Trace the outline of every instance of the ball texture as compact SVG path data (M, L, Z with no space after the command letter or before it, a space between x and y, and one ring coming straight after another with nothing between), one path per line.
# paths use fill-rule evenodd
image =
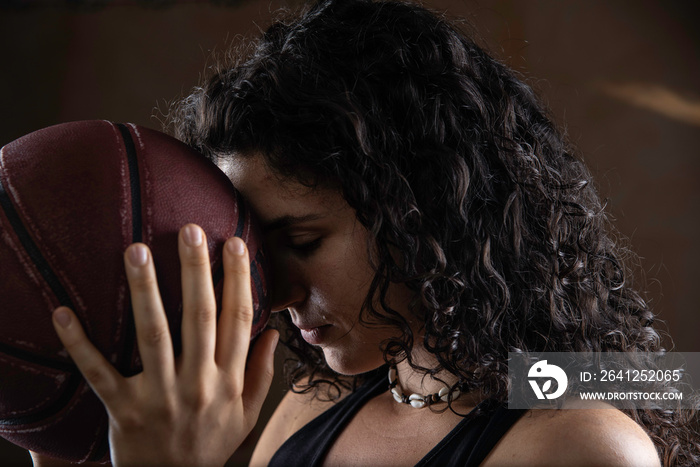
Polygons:
M0 436L26 449L72 461L104 460L108 459L107 416L103 407L65 351L52 326L51 313L60 304L74 309L91 341L123 375L133 375L141 370L123 258L124 249L133 242L143 242L151 248L176 353L180 348L181 290L177 241L179 229L189 222L202 226L207 235L215 287L220 301L223 275L222 250L225 240L235 235L244 239L250 251L255 318L252 338L260 332L269 318L268 288L260 236L249 209L223 173L216 166L180 142L160 132L129 124L116 124L105 121L85 121L62 124L37 131L4 146L0 151L0 372Z

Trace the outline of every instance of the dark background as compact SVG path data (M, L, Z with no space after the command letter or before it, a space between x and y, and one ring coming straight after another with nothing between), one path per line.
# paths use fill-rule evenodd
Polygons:
M676 351L699 351L700 251L700 88L700 33L694 23L700 16L700 4L692 0L538 0L431 0L424 4L470 23L479 41L504 61L522 73L547 102L591 168L620 232L640 256L643 270L635 283L646 289L661 323L673 337ZM139 124L159 129L170 104L195 86L211 61L212 52L219 52L266 27L278 6L297 7L302 1L221 0L217 2L193 1L0 1L0 146L36 129L71 120L102 119ZM30 461L23 451L0 440L0 465L28 465ZM268 401L261 427L284 390L276 383ZM230 461L231 465L245 464L254 440L249 441Z

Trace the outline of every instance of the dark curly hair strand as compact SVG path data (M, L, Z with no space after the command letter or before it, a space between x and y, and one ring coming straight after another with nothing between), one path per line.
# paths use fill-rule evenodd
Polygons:
M186 100L174 118L178 137L215 160L226 155L261 153L278 173L312 186L328 184L338 187L375 243L368 246L376 273L361 316L365 324L389 323L402 329L403 337L383 343L386 361L406 359L416 368L433 375L444 369L459 377L462 390L478 390L495 400L508 400L507 352L659 351L661 338L652 326L654 317L642 296L631 288L631 276L625 267L627 252L616 240L587 168L575 155L531 89L512 70L495 60L447 20L411 3L345 0L320 2L297 19L276 22L264 34L253 51L234 64L223 66ZM630 415L647 428L667 465L700 463L700 447L686 424L692 413L630 410ZM390 283L403 283L416 293L412 311L425 321L423 346L438 358L438 368L422 368L410 360L415 337L404 319L384 301ZM346 382L327 368L321 352L307 345L289 325L285 341L298 357L290 375L292 384L308 377L309 387Z

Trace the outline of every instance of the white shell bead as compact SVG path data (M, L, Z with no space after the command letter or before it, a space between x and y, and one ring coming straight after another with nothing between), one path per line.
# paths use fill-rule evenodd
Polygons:
M460 396L460 391L456 389L452 390L446 386L443 387L436 393L424 395L414 393L407 397L404 394L398 379L398 374L395 367L390 367L388 374L388 378L390 383L390 390L394 399L399 403L408 403L415 408L421 408L439 401L446 402L450 400L454 400Z
M440 398L440 400L444 402L448 402L449 398L450 391L447 387L443 387L439 392L438 394ZM453 400L457 399L460 395L460 391L458 389L454 389L451 396L452 400Z
M388 377L390 385L391 384L397 379L396 368L392 367L389 370Z
M409 401L412 407L417 408L421 408L425 406L424 396L415 393L410 395L409 397Z

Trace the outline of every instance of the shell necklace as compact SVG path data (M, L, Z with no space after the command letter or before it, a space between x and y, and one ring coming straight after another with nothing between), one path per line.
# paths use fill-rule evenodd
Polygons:
M426 395L413 393L408 396L404 393L402 388L398 380L398 375L396 366L392 365L389 369L388 377L390 390L395 400L399 403L408 404L415 408L422 408L440 402L446 402L457 399L461 394L459 390L455 389L451 392L447 386L443 386L438 392Z

